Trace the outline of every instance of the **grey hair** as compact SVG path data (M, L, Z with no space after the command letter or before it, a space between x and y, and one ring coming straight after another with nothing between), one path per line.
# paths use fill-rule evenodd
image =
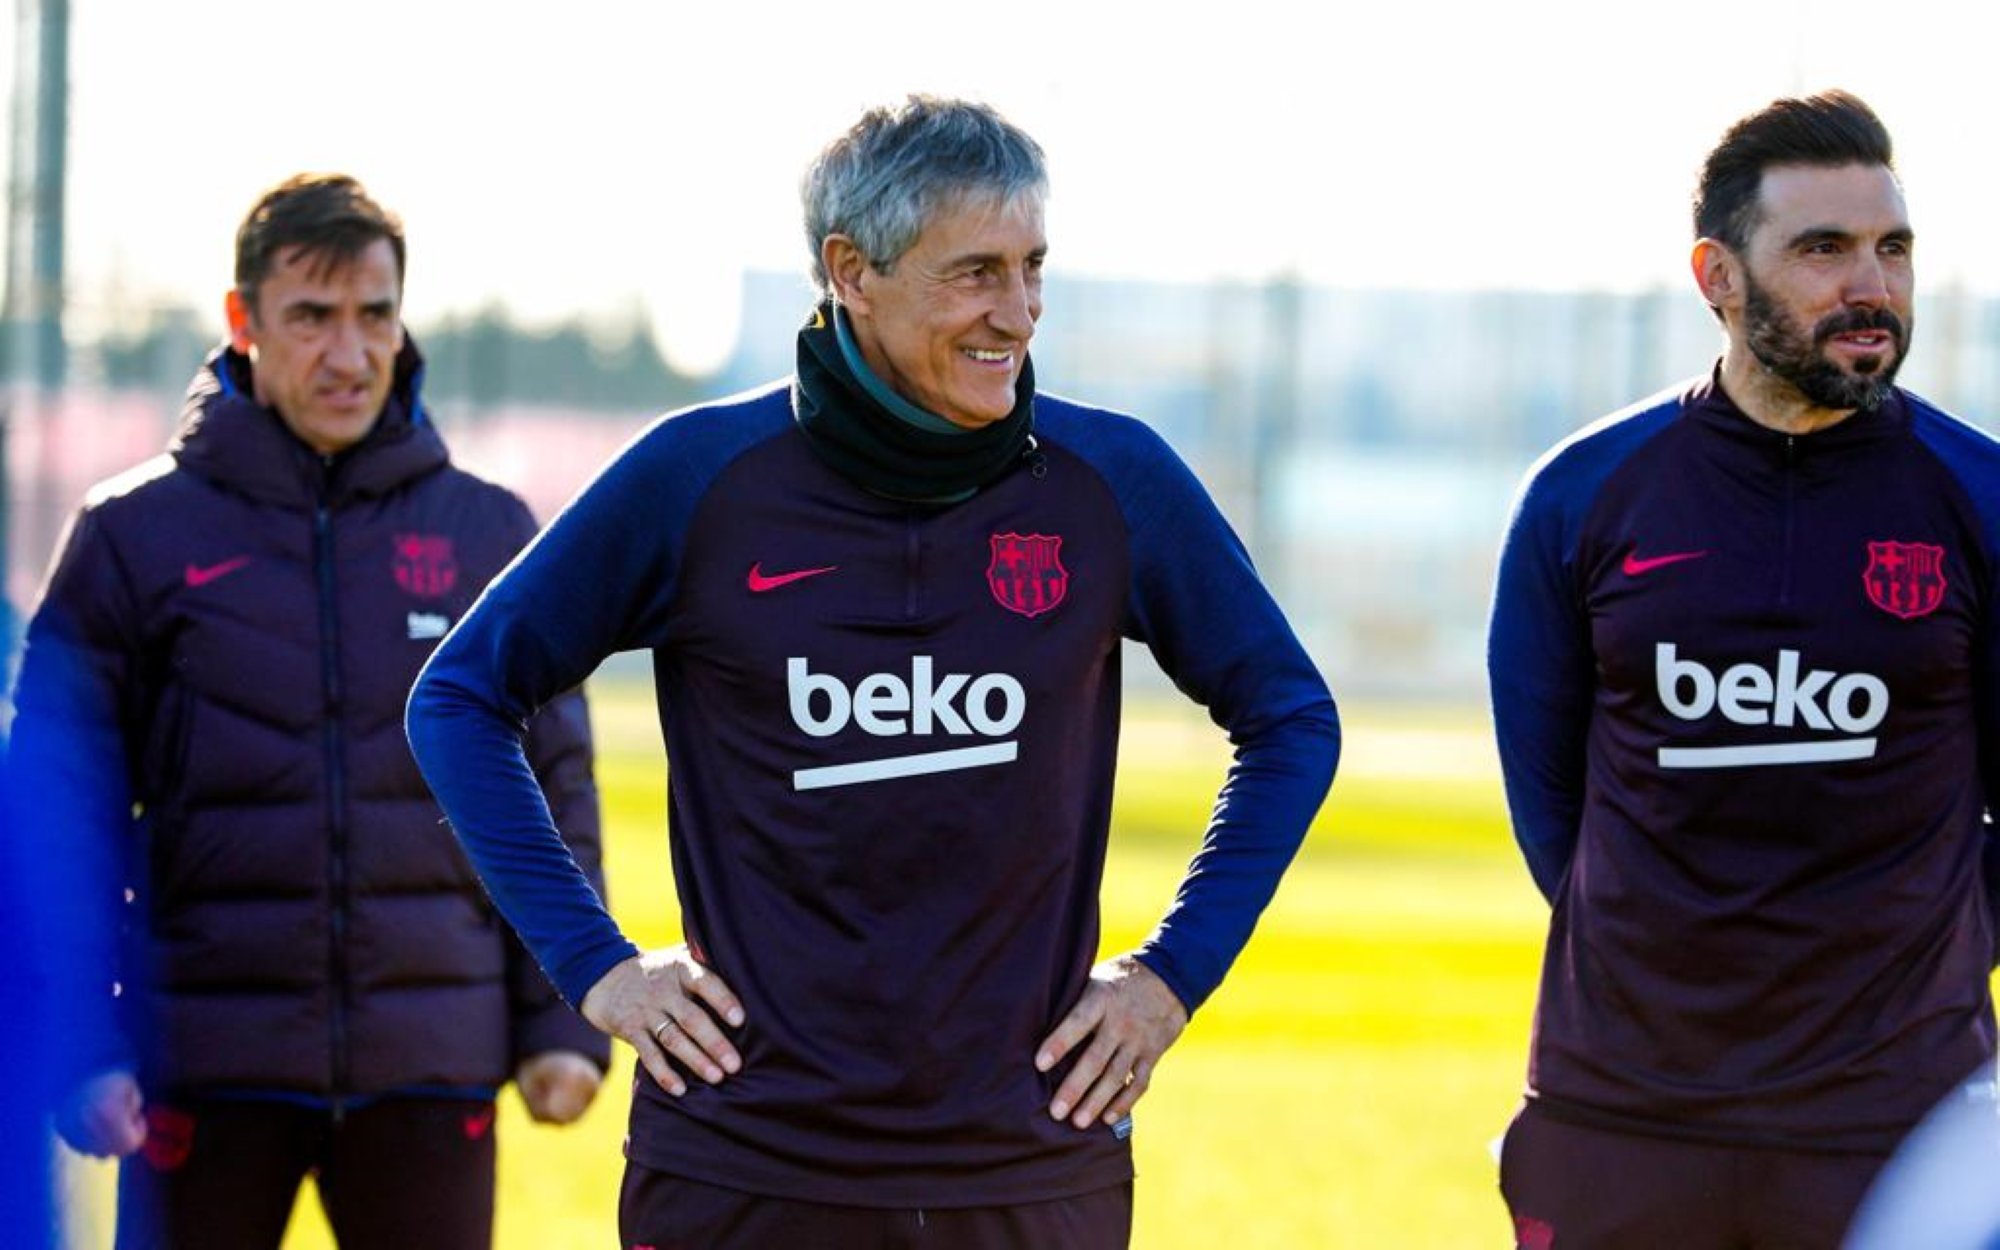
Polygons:
M832 296L832 284L823 262L823 243L832 233L849 236L874 269L887 274L939 211L971 201L1010 204L1027 198L1037 203L1048 193L1044 153L1035 141L985 104L913 94L902 106L873 108L822 150L805 172L801 186L805 231L811 255L811 276L822 298Z

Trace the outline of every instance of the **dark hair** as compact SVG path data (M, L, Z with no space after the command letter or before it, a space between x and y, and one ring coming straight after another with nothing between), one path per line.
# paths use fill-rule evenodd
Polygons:
M236 238L235 286L247 304L255 308L258 288L282 252L296 247L312 260L316 271L346 265L377 240L388 239L395 256L399 291L405 271L405 240L401 220L374 201L355 178L340 174L297 174L266 191L240 224Z
M1801 98L1781 98L1734 123L1706 158L1692 206L1696 238L1712 238L1739 252L1745 247L1758 219L1760 186L1765 172L1773 166L1800 165L1830 167L1854 164L1879 165L1893 170L1892 140L1885 126L1865 103L1847 91L1833 90Z
M873 108L824 148L803 175L801 193L812 277L823 298L833 293L820 251L829 234L846 234L878 271L889 274L935 213L969 198L1008 202L1039 199L1046 194L1047 178L1043 153L1035 141L988 105L956 99L911 94L902 106Z

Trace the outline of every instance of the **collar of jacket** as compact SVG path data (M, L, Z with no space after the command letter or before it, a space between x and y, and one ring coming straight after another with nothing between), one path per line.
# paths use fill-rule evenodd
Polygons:
M191 382L169 451L180 465L197 474L262 502L303 509L385 494L446 464L449 455L419 396L424 360L408 334L396 360L390 396L370 433L355 448L323 458L290 432L276 413L253 398L250 361L227 345L213 352Z
M838 473L872 493L901 501L948 504L965 498L1007 473L1032 446L1034 381L1031 363L1025 358L1016 386L1017 402L1006 418L977 430L925 428L885 409L851 368L837 339L834 304L828 300L817 306L798 335L792 400L795 418L817 456Z

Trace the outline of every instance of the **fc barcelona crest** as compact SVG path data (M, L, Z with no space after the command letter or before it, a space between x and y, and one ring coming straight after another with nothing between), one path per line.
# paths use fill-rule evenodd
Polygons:
M399 534L394 537L394 574L398 585L412 596L429 599L442 598L451 592L457 581L457 569L451 537L434 534Z
M1944 570L1945 548L1929 544L1871 540L1868 544L1870 561L1862 579L1870 600L1879 608L1899 618L1912 619L1930 614L1942 604L1947 586Z
M1068 572L1060 561L1061 536L1006 534L991 535L991 559L987 573L989 586L996 601L1008 610L1029 618L1049 612L1062 603L1067 590Z

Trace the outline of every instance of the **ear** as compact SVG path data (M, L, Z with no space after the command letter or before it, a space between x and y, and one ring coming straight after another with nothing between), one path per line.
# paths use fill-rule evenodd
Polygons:
M225 313L231 344L240 354L248 355L254 344L254 336L251 329L251 313L240 291L232 287L225 296Z
M864 276L871 271L871 266L860 248L848 235L834 233L827 236L822 242L821 259L837 301L852 312L866 314L869 310L869 301L864 289Z
M1717 240L1704 237L1695 243L1690 258L1691 269L1697 286L1706 302L1713 308L1720 311L1730 307L1740 299L1742 287L1741 276L1741 260L1728 246Z

